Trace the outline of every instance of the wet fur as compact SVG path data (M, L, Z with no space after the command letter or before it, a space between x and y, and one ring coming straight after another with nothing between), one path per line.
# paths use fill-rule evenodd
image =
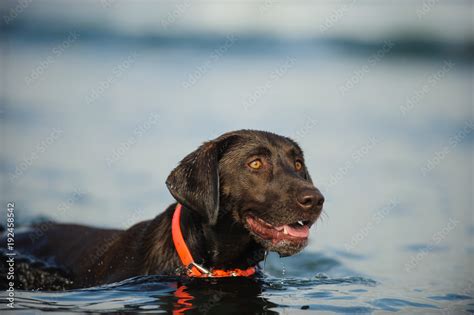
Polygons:
M207 142L183 159L167 178L167 185L174 198L183 205L181 224L184 238L196 262L208 268L228 269L254 266L263 259L266 250L274 250L283 255L291 255L301 250L307 244L273 244L258 237L248 229L245 218L248 213L255 212L263 219L275 225L304 220L315 221L321 213L321 206L310 209L301 209L296 206L295 197L300 191L309 190L313 193L320 193L313 185L306 166L300 173L292 170L291 161L297 156L303 158L303 153L297 144L290 139L266 132L245 130L225 134L212 141ZM83 287L119 281L133 276L150 274L177 275L184 272L171 238L171 221L176 202L154 219L138 223L125 231L100 229L76 225L57 224L48 222L33 227L33 231L17 236L17 250L40 259L48 260L70 272L75 287ZM260 176L247 172L246 162L252 150L256 150L272 159L272 170Z

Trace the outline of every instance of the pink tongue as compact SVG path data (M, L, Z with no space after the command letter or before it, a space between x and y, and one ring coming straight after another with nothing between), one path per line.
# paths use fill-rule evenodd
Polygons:
M286 233L292 236L297 237L303 238L307 238L309 234L309 227L306 225L298 227L293 227L289 225L284 225L283 228Z

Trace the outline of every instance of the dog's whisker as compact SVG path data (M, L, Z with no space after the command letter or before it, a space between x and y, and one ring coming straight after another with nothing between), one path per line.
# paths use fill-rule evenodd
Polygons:
M328 219L329 219L329 215L324 209L322 212L322 216L320 217L324 216Z

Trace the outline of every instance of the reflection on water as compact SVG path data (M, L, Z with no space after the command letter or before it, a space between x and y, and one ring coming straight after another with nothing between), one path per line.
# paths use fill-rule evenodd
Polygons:
M325 305L323 301L340 300L357 300L356 295L348 296L335 290L325 289L330 286L339 287L355 287L375 287L375 282L369 279L360 278L322 279L317 278L304 280L292 279L278 279L265 277L256 279L236 278L210 280L196 279L190 280L156 276L144 276L101 287L57 293L20 292L17 302L17 309L24 309L33 308L45 311L81 311L108 312L120 310L127 311L157 311L172 312L179 314L192 310L193 312L218 314L229 313L237 314L248 313L278 313L277 309L312 309L317 310L332 309L340 312L355 311L367 311L373 309L365 306L333 306ZM312 303L297 305L291 295L302 301L305 300ZM353 305L358 305L359 301L352 301Z
M375 281L361 277L329 278L320 276L309 279L273 278L266 276L261 276L255 279L240 278L218 279L185 279L155 276L143 276L126 280L119 283L92 288L58 293L24 292L19 293L17 299L17 309L26 311L31 308L47 311L102 312L124 311L131 312L161 312L181 314L190 312L194 313L221 314L264 313L275 314L300 310L327 311L339 313L370 313L377 310L396 311L407 309L429 312L440 308L440 304L435 302L443 297L431 297L432 302L419 303L405 298L376 298L367 302L361 294L377 296L378 287ZM466 300L472 297L451 295L448 300Z
M306 253L285 262L289 274L298 276L281 276L282 269L276 268L282 261L275 255L270 255L263 271L254 278L225 278L207 279L158 276L141 276L110 284L97 287L60 292L34 292L20 291L16 292L15 311L20 314L29 313L30 308L47 312L92 312L96 313L123 312L145 312L183 314L187 313L208 314L266 314L293 313L300 310L342 313L371 313L375 311L395 311L406 310L430 313L436 310L446 309L445 301L451 301L450 311L457 312L464 309L469 310L472 305L473 296L450 293L440 296L428 296L424 290L414 290L409 295L385 291L381 283L364 276L348 276L332 277L327 274L355 274L342 266L340 262L314 253ZM0 309L8 310L7 301L3 298L0 302ZM280 275L271 276L279 271ZM396 297L383 297L392 295Z

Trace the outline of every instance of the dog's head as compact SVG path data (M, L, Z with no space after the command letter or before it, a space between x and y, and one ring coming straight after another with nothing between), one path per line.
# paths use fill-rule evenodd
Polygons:
M216 139L205 143L195 151L185 157L169 176L167 180L168 189L178 202L200 213L205 221L212 226L225 219L232 218L233 222L242 225L264 249L278 252L281 256L294 255L306 246L311 225L317 220L322 210L324 198L318 189L313 184L305 164L302 150L293 140L268 132L248 130L242 130L224 134Z

